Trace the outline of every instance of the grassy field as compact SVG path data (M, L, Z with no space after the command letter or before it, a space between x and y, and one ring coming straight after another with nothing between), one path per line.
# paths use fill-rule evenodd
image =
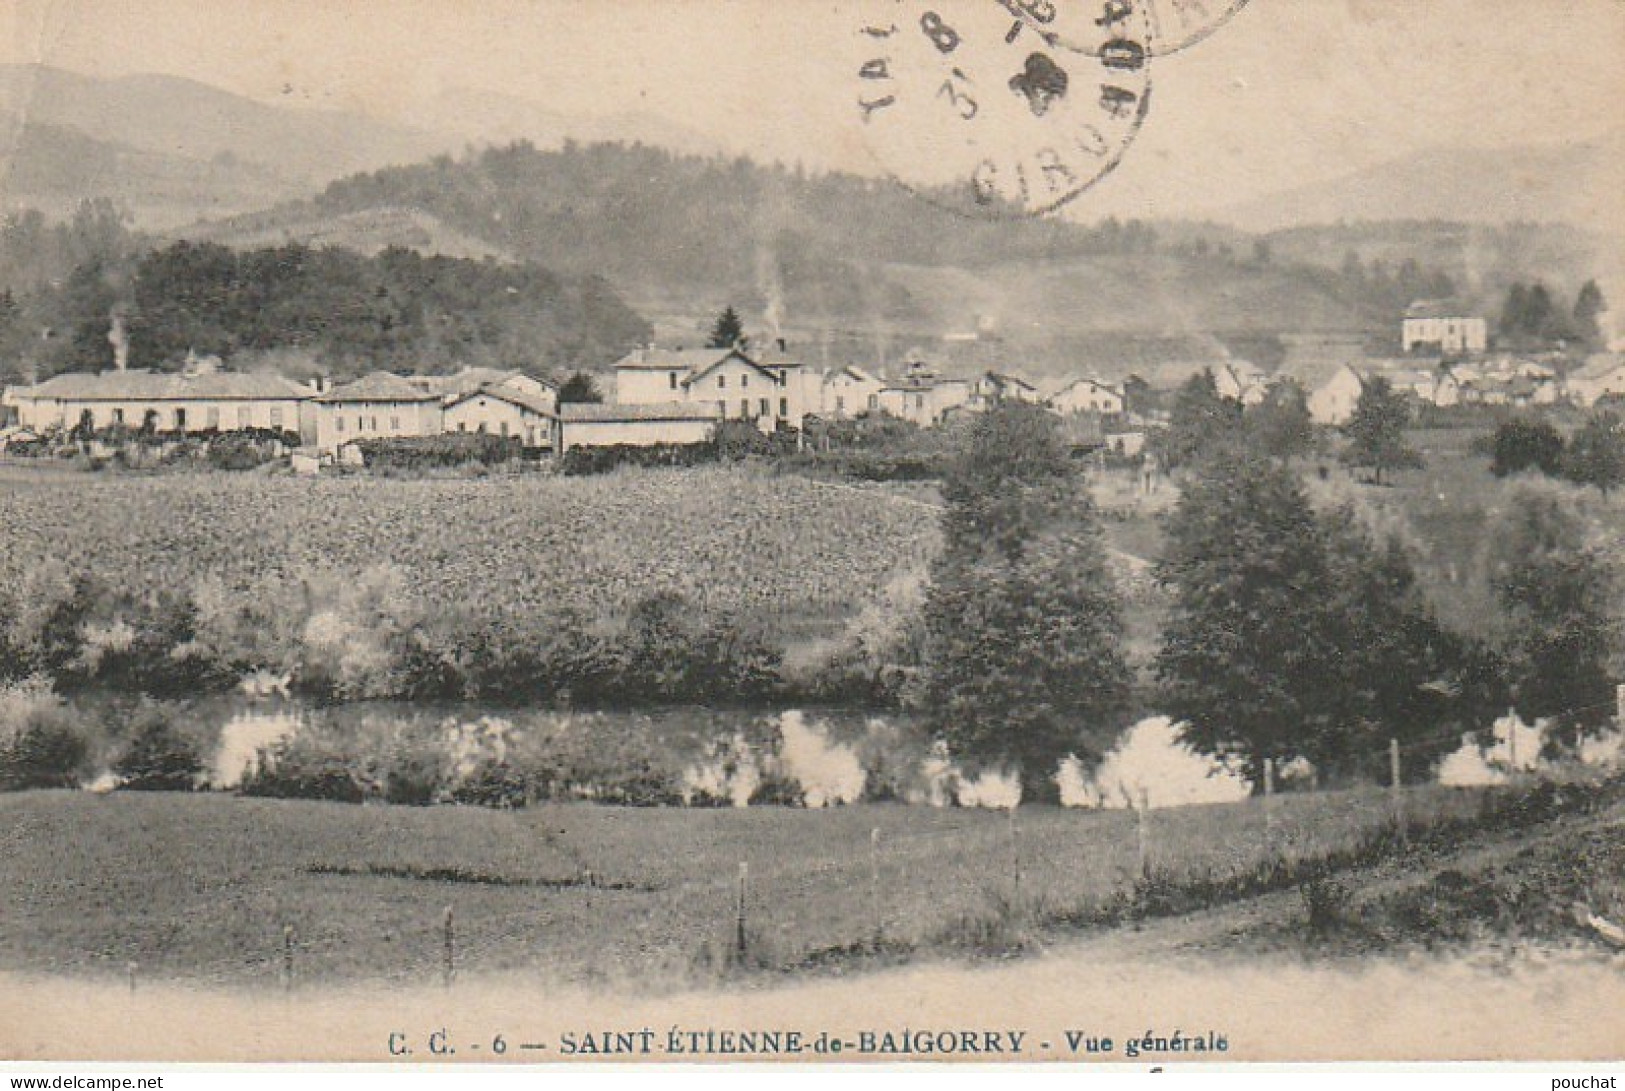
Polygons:
M779 971L845 959L880 936L893 954L998 949L1007 944L1011 905L1027 920L1104 923L1134 912L1141 834L1133 813L1025 808L1011 821L1003 812L876 805L813 812L797 809L634 809L567 803L514 812L311 803L205 795L33 792L0 797L0 889L6 891L0 969L122 976L132 961L149 977L274 986L281 974L284 926L293 928L298 979L438 981L443 959L443 912L453 907L458 972L519 972L539 979L682 985L724 967L735 937L739 866L748 865L747 933L750 965ZM1356 851L1391 818L1384 792L1277 796L1268 821L1262 801L1150 812L1145 834L1154 891L1246 881L1277 857L1303 862ZM1419 788L1408 793L1406 815L1418 827L1479 815L1486 799L1477 793Z

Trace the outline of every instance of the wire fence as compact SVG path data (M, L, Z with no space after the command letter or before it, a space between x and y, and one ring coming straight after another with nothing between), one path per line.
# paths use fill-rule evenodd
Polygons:
M1005 942L1013 931L1054 926L1109 926L1289 888L1308 878L1363 865L1426 841L1443 845L1464 831L1550 817L1526 805L1553 777L1534 775L1508 783L1457 789L1395 781L1381 788L1278 792L1269 780L1262 794L1238 803L1157 809L1143 791L1132 809L1012 808L1005 812L941 811L892 805L863 805L822 812L759 816L715 811L707 829L751 822L749 830L694 846L692 859L651 863L635 845L609 852L581 830L550 831L549 842L581 840L571 853L579 872L546 881L486 876L473 884L442 880L401 885L398 877L365 879L334 898L315 898L265 922L266 947L218 976L290 989L355 973L453 987L469 973L502 970L591 979L610 970L716 974L744 968L788 970L922 950L976 948ZM123 964L132 993L150 971L133 957ZM639 824L669 821L672 815L651 809L623 820ZM1388 749L1399 773L1408 748L1395 742ZM665 879L629 873L662 867ZM1618 783L1593 777L1593 787Z

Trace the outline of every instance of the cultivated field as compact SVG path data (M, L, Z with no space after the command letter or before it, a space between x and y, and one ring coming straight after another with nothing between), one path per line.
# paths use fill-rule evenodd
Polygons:
M880 938L884 955L1007 950L1029 924L1103 923L1210 903L1287 877L1268 866L1275 859L1303 863L1367 850L1393 814L1385 792L1278 795L1267 818L1264 801L1149 812L1143 835L1150 882L1140 881L1142 833L1134 813L1022 808L1013 822L1001 812L869 804L816 812L790 808L639 809L565 803L502 813L477 808L365 806L199 795L26 792L0 797L0 889L7 891L0 968L123 977L133 961L138 976L275 987L284 972L285 927L293 928L292 972L298 981L369 979L435 983L445 969L444 911L452 907L456 972L518 972L541 980L636 981L642 990L686 984L728 966L736 946L740 864L747 865L746 962L769 971L847 963ZM1470 820L1509 801L1511 793L1412 788L1405 812L1416 831L1449 819Z
M413 590L432 606L497 607L534 615L571 607L589 615L620 609L651 593L676 592L701 610L807 620L846 616L895 572L917 562L935 547L937 518L929 508L891 498L881 489L833 488L760 470L714 467L668 471L630 470L587 479L528 475L472 480L399 480L365 477L307 480L264 475L174 474L153 477L7 473L0 485L0 586L21 587L49 572L94 571L118 587L188 587L205 572L236 586L272 573L349 575L386 562L406 571Z

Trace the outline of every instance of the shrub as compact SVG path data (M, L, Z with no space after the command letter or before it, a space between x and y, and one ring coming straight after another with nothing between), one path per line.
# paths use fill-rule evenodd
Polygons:
M212 468L229 471L243 471L252 470L276 460L287 446L298 446L298 436L286 433L257 430L245 430L225 433L210 439L206 452L207 462Z
M505 762L485 763L451 792L451 800L459 804L482 806L499 809L516 809L525 805L529 798L529 782L525 774Z
M284 755L273 752L264 759L257 768L244 778L239 789L244 795L290 799L322 800L351 803L360 803L367 797L367 789L356 777L345 760L337 755L326 755L302 761L291 761Z
M88 734L47 684L37 679L0 688L0 790L74 786L90 752Z
M123 780L122 787L130 790L191 791L203 769L203 763L196 744L176 728L164 707L146 701L137 709L133 717L130 743L112 768Z
M411 471L472 465L494 466L520 458L523 450L520 438L479 433L453 433L428 436L383 438L358 441L357 445L368 469L395 469Z
M615 445L571 448L559 459L559 468L566 476L582 476L606 473L624 466L653 467L688 467L718 461L718 448L712 441L686 444L666 443L645 446L631 445Z
M1492 459L1491 472L1499 478L1534 468L1549 476L1556 476L1563 471L1566 449L1565 440L1555 427L1547 421L1521 418L1514 418L1502 422L1495 431L1491 443Z
M71 724L65 721L47 720L31 724L0 749L0 787L10 790L44 787L73 787L88 751L87 743Z

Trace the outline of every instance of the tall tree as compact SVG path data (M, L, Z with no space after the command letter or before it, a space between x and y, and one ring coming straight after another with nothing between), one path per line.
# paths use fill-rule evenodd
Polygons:
M1169 427L1160 432L1157 441L1158 453L1165 467L1172 469L1196 465L1212 445L1231 439L1244 411L1241 402L1219 396L1212 369L1205 369L1187 380L1176 392L1170 414Z
M1476 667L1484 652L1476 645L1446 632L1436 620L1421 591L1410 559L1397 537L1378 545L1347 508L1321 518L1328 552L1328 581L1321 594L1332 657L1327 692L1331 715L1310 723L1317 731L1308 747L1313 763L1332 774L1380 779L1387 772L1389 738L1401 740L1414 757L1440 756L1455 747L1459 733L1439 730L1446 723L1467 731L1479 724L1475 717L1501 699L1503 689Z
M1243 416L1248 440L1262 453L1283 460L1309 454L1315 447L1316 434L1304 390L1295 380L1287 379L1272 386L1263 400L1245 410Z
M1506 338L1515 338L1527 332L1529 325L1529 304L1528 291L1522 282L1515 282L1509 288L1502 309L1498 325L1499 333Z
M1343 428L1350 441L1342 459L1351 466L1371 469L1375 483L1382 484L1385 471L1422 466L1421 455L1406 443L1404 431L1410 420L1409 407L1384 376L1373 376L1365 381L1352 416Z
M1167 525L1167 546L1157 568L1157 579L1171 591L1172 601L1155 664L1169 713L1186 724L1185 740L1204 752L1239 761L1256 786L1262 783L1262 762L1310 755L1314 721L1327 715L1333 655L1319 595L1324 594L1329 574L1326 544L1297 478L1283 465L1244 448L1220 449L1205 471L1191 476Z
M1558 725L1592 729L1608 720L1613 710L1613 684L1609 664L1620 649L1620 622L1610 611L1616 576L1601 555L1587 544L1582 520L1551 493L1529 489L1520 493L1491 535L1490 571L1496 596L1506 614L1502 640L1517 708L1526 716L1552 718Z
M708 347L722 349L732 348L740 343L744 336L743 323L735 310L730 304L720 313L712 327L708 341Z
M944 475L944 549L933 564L925 608L923 703L932 729L958 759L972 766L1019 769L1025 799L1054 798L1057 763L1070 753L1085 761L1099 760L1114 733L1112 721L1129 683L1117 594L1106 568L1095 509L1067 453L1053 415L1030 405L1004 404L979 415Z
M560 404L581 403L603 403L603 397L595 377L589 373L577 370L570 375L559 385L557 399Z
M50 373L73 370L95 371L109 368L114 361L114 350L108 339L118 295L111 279L111 272L99 262L91 262L74 267L52 308L55 312L43 354L45 366L42 370Z
M1600 289L1595 280L1588 280L1579 291L1572 311L1573 323L1576 336L1589 346L1600 346L1604 340L1600 322L1601 315L1607 310L1607 304Z

